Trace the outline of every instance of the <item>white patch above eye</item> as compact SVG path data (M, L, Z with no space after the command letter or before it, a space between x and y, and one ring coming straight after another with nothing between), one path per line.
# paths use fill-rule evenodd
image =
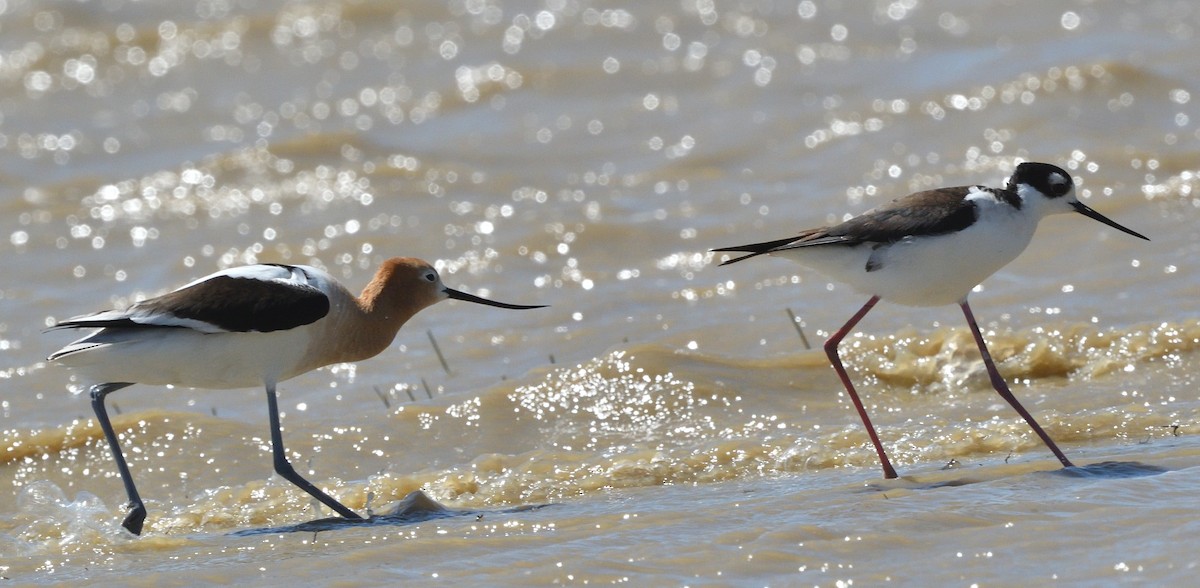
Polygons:
M1069 180L1067 179L1061 174L1057 172L1052 172L1049 177L1051 183L1056 185L1067 184L1069 183Z

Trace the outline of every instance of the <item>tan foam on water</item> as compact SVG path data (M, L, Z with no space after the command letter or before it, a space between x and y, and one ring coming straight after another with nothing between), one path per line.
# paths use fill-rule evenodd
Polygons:
M298 467L349 508L379 512L418 488L451 505L470 508L564 501L614 489L715 482L841 467L876 468L865 434L820 351L750 360L680 351L658 344L619 348L580 365L548 369L521 382L504 382L473 397L448 396L395 409L390 418L364 418L362 426L337 426L323 430L308 421L287 436ZM1139 371L1159 365L1184 366L1194 362L1200 339L1200 320L1115 330L1076 325L987 335L1002 370L1014 384L1014 390L1060 444L1117 438L1139 443L1180 433L1173 425L1200 422L1200 416L1178 411L1137 393ZM992 393L972 341L964 330L948 329L922 336L908 332L886 337L853 336L843 352L892 457L898 465L933 464L1013 454L1054 468L1048 453L1020 418ZM151 505L150 524L156 532L175 533L271 525L328 515L300 491L269 473L269 448L257 423L231 422L198 414L145 411L114 418L139 484ZM98 475L110 478L105 498L119 498L114 469L99 432L89 419L56 429L3 432L6 467L15 471L14 484L46 479L65 488ZM1099 389L1097 393L1065 395L1080 384ZM240 446L254 455L237 455Z
M1131 327L1123 330L1101 329L1090 325L1076 324L1053 328L1037 327L1015 332L985 333L989 349L1006 379L1022 381L1049 378L1079 377L1098 378L1133 369L1140 364L1162 361L1178 361L1180 356L1200 349L1200 320L1193 319L1181 322ZM850 337L842 345L844 361L885 383L896 386L926 387L987 386L987 376L975 343L966 329L942 329L927 335L906 332L886 337L864 336Z

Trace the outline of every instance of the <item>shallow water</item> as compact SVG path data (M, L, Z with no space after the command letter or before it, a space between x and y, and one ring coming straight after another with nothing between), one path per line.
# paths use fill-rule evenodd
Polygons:
M1196 8L1185 2L960 5L946 2L640 2L621 8L587 1L395 3L130 3L120 1L59 4L0 2L0 476L0 576L23 583L99 582L123 585L327 583L824 585L1166 582L1194 577L1199 460L1200 226ZM450 301L420 313L379 358L303 375L280 385L287 448L297 468L352 508L384 514L417 489L456 515L309 531L328 511L273 474L262 392L133 387L114 395L117 427L150 512L143 538L119 532L125 496L91 412L67 371L44 362L71 334L41 331L56 320L154 295L220 268L259 261L315 264L360 289L382 259L399 254L435 261L450 286L502 300L552 308L518 313ZM1085 203L1153 240L1144 243L1076 215L1046 219L1027 252L976 290L971 302L998 363L1021 400L1079 467L1066 471L992 389L957 308L876 307L841 349L902 479L883 481L869 440L819 346L866 298L778 258L720 267L710 248L782 237L929 186L1000 183L1019 158L1053 162L1073 171ZM786 311L793 310L814 350L805 350ZM447 373L430 344L430 332L446 355Z

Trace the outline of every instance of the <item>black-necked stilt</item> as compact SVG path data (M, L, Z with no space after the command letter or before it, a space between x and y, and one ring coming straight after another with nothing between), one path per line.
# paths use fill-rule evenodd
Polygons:
M1018 256L1028 245L1040 220L1047 215L1076 212L1141 239L1150 239L1111 220L1078 201L1072 179L1066 171L1052 164L1028 162L1019 164L1003 189L972 185L915 192L834 226L806 230L796 237L713 250L747 253L724 262L721 266L764 254L787 257L848 285L871 298L825 343L825 350L857 410L876 449L886 479L897 475L838 356L837 345L880 299L911 306L932 306L959 303L982 356L993 387L1026 421L1066 468L1073 465L1013 395L996 368L966 298L975 286Z
M511 309L541 308L495 302L446 287L434 267L416 258L393 258L384 262L360 296L355 296L325 272L309 266L265 264L238 267L211 274L164 295L140 302L125 310L111 310L61 321L51 329L100 329L53 353L48 359L77 370L90 388L93 408L114 457L131 505L122 526L137 535L141 531L146 514L103 402L109 393L136 383L214 389L266 386L275 471L347 519L363 518L301 477L287 460L281 434L276 395L276 383L324 366L374 357L390 344L403 324L422 309L448 298Z

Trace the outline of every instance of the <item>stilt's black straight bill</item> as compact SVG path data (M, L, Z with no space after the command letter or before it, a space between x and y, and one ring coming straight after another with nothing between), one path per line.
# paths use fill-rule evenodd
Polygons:
M1076 212L1130 235L1136 237L1149 241L1148 237L1136 232L1121 225L1103 215L1080 202L1077 201L1072 204Z
M518 305L494 301L449 288L443 290L449 298L502 308L511 309L532 309L545 307L545 305Z

